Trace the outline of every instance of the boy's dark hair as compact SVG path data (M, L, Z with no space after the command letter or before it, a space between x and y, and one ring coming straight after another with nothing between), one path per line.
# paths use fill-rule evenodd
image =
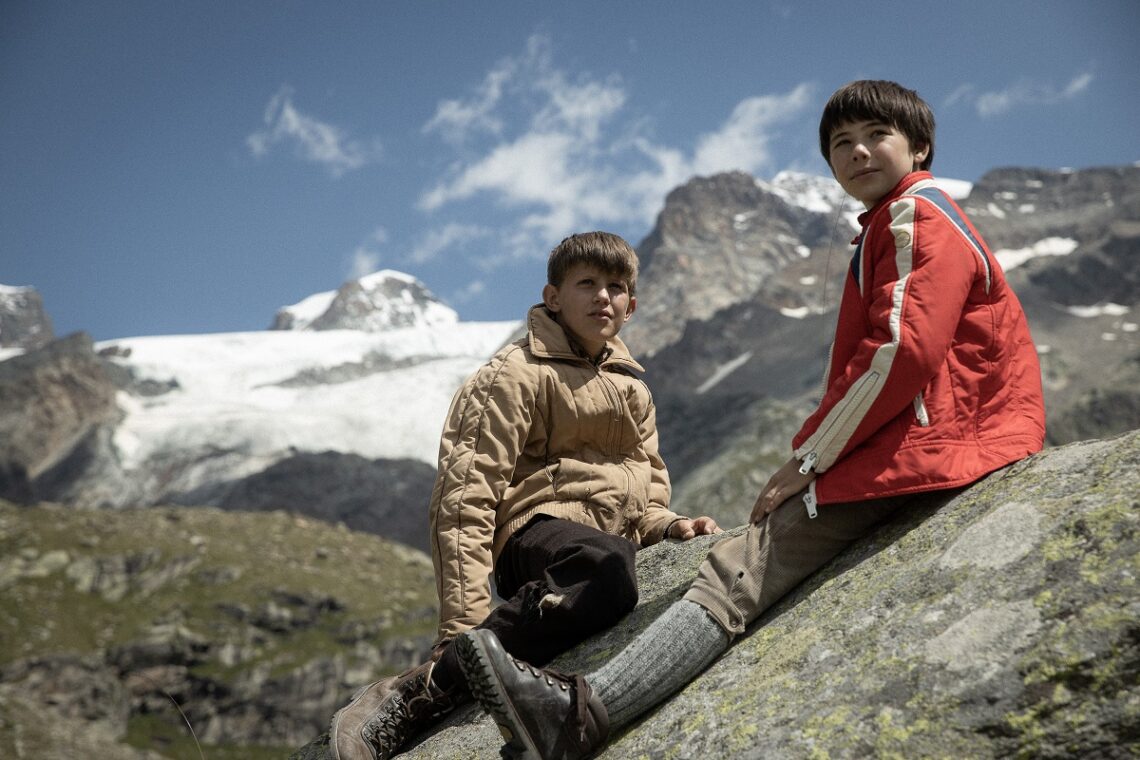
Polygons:
M630 295L635 294L638 271L638 258L632 247L620 236L607 232L595 231L575 234L566 238L552 250L548 259L547 280L550 285L560 287L566 275L573 266L580 264L592 265L609 274L616 275L627 281Z
M847 84L837 90L825 105L819 127L821 153L830 167L830 141L833 131L841 125L861 121L878 121L894 127L906 136L912 149L927 146L929 151L918 169L929 170L934 154L935 119L932 110L915 92L892 81L880 80L859 80Z

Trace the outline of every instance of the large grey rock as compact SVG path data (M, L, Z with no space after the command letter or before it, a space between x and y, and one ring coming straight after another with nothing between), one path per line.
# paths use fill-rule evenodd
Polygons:
M51 320L44 308L41 294L32 287L17 287L0 285L0 347L19 347L29 349L41 347L54 339L54 330Z
M1052 449L987 477L940 510L909 512L849 549L773 607L701 676L634 726L616 736L601 758L1133 757L1140 748L1140 537L1140 430L1119 437ZM641 603L620 625L588 641L556 662L561 669L589 671L612 656L685 590L714 537L682 544L668 543L638 554ZM495 758L501 740L488 718L468 708L402 755L408 758ZM295 752L294 760L327 758L327 736Z
M0 363L0 497L24 501L41 496L36 486L36 479L66 459L78 445L100 427L113 422L118 414L115 398L116 388L102 361L94 352L91 338L83 333L76 333Z

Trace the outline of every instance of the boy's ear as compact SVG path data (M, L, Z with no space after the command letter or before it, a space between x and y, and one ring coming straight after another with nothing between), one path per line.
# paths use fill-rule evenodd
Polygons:
M926 158L929 153L929 145L920 145L913 153L913 167L916 168L922 164L926 159Z
M625 316L625 321L629 321L636 309L637 301L635 296L630 296L629 298L628 305Z
M546 284L543 289L542 293L543 303L549 311L556 313L560 311L560 303L558 289L554 286L550 284Z

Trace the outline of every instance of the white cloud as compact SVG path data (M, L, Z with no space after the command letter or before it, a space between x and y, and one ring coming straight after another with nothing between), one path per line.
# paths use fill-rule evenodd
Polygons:
M455 291L448 297L451 304L461 304L469 302L483 295L487 289L486 283L482 280L475 280L468 283L462 288Z
M380 147L377 141L367 145L349 138L341 129L300 112L292 104L292 89L284 85L270 100L263 117L265 127L249 135L246 141L254 157L263 157L278 145L292 145L295 155L305 160L322 165L334 176L338 177L349 171L358 169L379 157Z
M349 270L349 279L356 280L380 270L381 254L376 248L388 242L388 231L382 227L377 227L366 240L357 247L352 255Z
M1087 90L1095 78L1091 72L1085 72L1077 75L1064 86L1059 88L1049 83L1042 83L1027 79L1023 79L1002 90L981 93L973 102L978 113L981 117L997 116L1024 105L1052 105L1072 99Z
M433 260L446 250L454 248L462 249L475 240L486 238L492 234L491 230L475 225L453 223L436 230L431 230L417 243L407 258L418 265Z
M754 173L771 165L771 141L779 125L801 116L810 101L811 87L805 83L784 94L749 97L739 103L719 128L698 138L691 150L659 144L652 136L651 124L637 114L627 114L629 97L619 77L572 77L555 66L549 37L535 34L519 56L498 62L467 98L442 101L423 131L438 133L446 142L464 147L446 175L421 195L418 207L433 213L447 207L481 199L514 212L515 218L494 233L501 245L493 262L479 261L484 268L520 255L535 256L549 247L548 243L578 229L611 228L617 224L651 224L665 194L694 175L738 169Z
M770 163L769 145L773 126L800 113L809 103L811 92L810 85L802 84L789 93L782 95L751 97L740 102L724 125L716 132L704 136L699 140L693 160L693 168L697 174L708 174L735 169L754 172Z
M974 98L974 94L977 88L972 84L967 83L956 88L943 102L943 107L951 107L962 101L971 102Z
M476 91L476 96L466 101L456 99L440 101L434 116L421 130L425 133L437 131L450 143L462 143L467 137L469 132L499 133L502 128L502 121L492 112L502 98L503 89L513 75L514 64L509 60L501 63L488 73Z
M349 280L357 280L377 271L380 269L380 254L373 250L368 249L364 247L358 247L353 253L349 274Z

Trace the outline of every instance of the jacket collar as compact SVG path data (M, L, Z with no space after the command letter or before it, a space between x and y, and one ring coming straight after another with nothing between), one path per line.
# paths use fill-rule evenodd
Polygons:
M582 352L575 349L568 334L547 310L543 304L538 304L530 308L527 318L528 340L531 352L540 358L567 360L591 363L595 363ZM608 342L602 359L597 363L599 367L620 366L640 372L644 372L644 368L632 357L627 347L617 336Z
M879 210L896 200L903 195L914 185L923 181L933 181L933 175L927 171L916 171L905 175L893 189L887 193L870 209L859 215L858 220L861 226L865 227L870 218L876 214Z
M915 171L904 176L894 188L885 195L872 207L857 217L861 230L851 242L851 244L858 244L865 233L869 222L879 211L905 194L909 190L920 182L933 181L933 175L927 171Z

